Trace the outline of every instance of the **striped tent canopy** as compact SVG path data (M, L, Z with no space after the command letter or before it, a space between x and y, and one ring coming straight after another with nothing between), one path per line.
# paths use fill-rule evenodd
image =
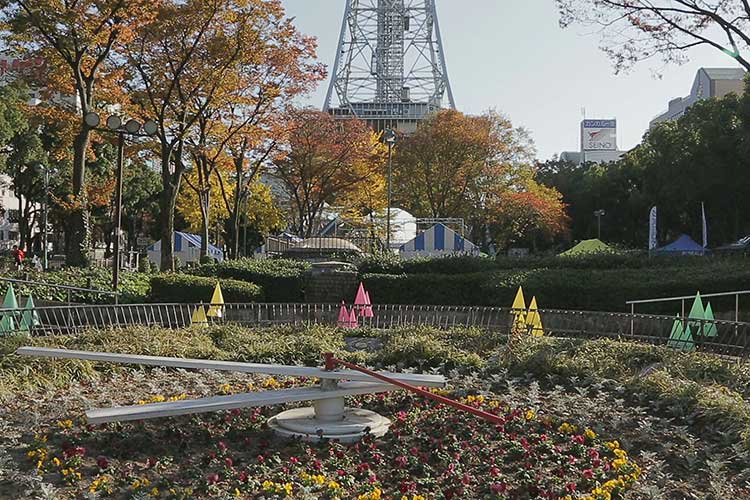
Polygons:
M421 257L442 256L460 254L478 254L479 250L474 244L443 224L438 223L427 230L419 234L412 240L402 245L399 249L400 256L405 259Z

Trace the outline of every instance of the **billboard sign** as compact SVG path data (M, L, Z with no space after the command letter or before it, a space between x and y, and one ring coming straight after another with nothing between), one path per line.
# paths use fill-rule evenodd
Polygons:
M582 146L584 151L617 151L616 138L616 120L583 120L581 127L582 139Z

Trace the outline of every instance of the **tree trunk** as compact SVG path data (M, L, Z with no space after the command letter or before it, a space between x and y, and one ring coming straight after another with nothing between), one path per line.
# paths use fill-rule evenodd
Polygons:
M159 201L160 213L159 217L160 227L159 234L161 242L161 271L174 271L174 215L181 174L180 165L174 164L175 171L174 175L170 170L173 154L173 146L163 140L161 148L161 158L162 190Z
M66 232L66 261L67 265L82 267L88 264L88 248L84 248L87 244L86 231L88 230L86 213L87 207L85 188L85 174L86 154L90 139L90 128L82 121L81 128L74 141L74 151L72 181L72 189L78 206L71 215L70 231Z
M201 260L208 255L208 245L210 216L210 191L206 189L199 189L199 200L201 213L202 225L200 255Z

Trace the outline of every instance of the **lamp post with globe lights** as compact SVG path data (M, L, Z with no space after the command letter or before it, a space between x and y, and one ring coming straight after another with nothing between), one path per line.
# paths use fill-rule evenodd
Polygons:
M153 137L158 130L157 124L151 119L142 124L134 119L130 119L123 123L123 119L118 115L110 115L106 120L106 127L100 127L101 120L98 114L90 111L85 117L86 123L91 129L118 134L116 177L114 216L115 233L113 259L113 277L112 286L114 291L118 292L119 282L120 260L120 244L122 216L122 192L125 136L144 137Z

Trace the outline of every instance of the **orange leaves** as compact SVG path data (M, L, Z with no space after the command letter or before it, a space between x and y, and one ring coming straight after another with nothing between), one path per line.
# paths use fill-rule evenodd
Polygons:
M295 227L300 234L309 236L325 204L340 206L344 209L378 209L377 205L365 192L371 188L382 185L386 154L386 148L379 140L378 135L371 131L366 124L357 120L338 121L326 113L308 109L289 111L289 142L283 149L287 150L286 156L276 163L272 173L281 181L290 193Z

